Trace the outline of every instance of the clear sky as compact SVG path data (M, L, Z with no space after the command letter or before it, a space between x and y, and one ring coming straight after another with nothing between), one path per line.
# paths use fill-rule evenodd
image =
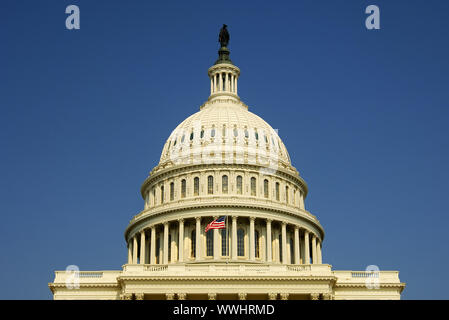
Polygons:
M326 232L323 248L323 260L338 270L364 270L368 264L378 265L381 270L400 270L400 280L407 283L403 299L448 299L448 271L449 111L449 17L449 1L322 0L268 1L84 1L68 0L39 1L1 0L0 6L0 225L1 299L48 299L52 296L46 284L54 279L54 270L63 270L70 264L78 265L81 270L117 270L126 262L127 252L123 233L129 220L144 207L139 188L150 171L157 164L165 141L177 124L196 111L208 96L210 87L207 70L217 59L219 29L224 22L229 26L231 59L241 69L238 94L251 110L278 130L290 154L293 163L310 187L305 207L318 217ZM381 30L365 29L365 9L370 3L380 6ZM81 30L67 30L65 8L71 4L79 5L81 13Z

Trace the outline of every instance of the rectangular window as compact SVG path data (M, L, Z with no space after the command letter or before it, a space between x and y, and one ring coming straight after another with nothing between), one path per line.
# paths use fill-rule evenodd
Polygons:
M186 181L184 178L181 182L181 198L185 198L186 196Z
M251 179L251 196L256 196L256 179L257 178L253 177Z
M228 192L228 177L229 176L226 175L222 176L222 192L223 194L227 194Z
M199 179L200 178L196 177L194 179L194 196L198 196L199 194Z
M237 194L242 194L242 189L243 191L242 184L242 176L237 176L236 180L237 190Z
M213 176L208 176L208 194L213 194Z

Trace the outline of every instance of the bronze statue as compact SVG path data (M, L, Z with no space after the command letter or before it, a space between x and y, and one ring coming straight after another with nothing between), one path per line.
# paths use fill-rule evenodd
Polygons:
M227 25L225 24L223 24L223 26L220 31L219 36L218 42L219 41L221 45L221 47L225 47L228 45L230 37L227 29Z

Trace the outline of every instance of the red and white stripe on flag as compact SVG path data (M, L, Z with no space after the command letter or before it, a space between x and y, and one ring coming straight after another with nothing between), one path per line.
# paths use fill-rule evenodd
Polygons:
M226 228L225 223L225 216L223 216L219 218L215 220L214 220L207 225L205 229L205 233L206 232L210 229L222 229Z

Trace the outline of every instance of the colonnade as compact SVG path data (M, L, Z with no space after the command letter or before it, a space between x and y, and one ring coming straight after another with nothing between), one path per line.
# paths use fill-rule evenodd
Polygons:
M299 225L288 223L283 221L262 218L237 216L233 215L226 218L226 229L210 229L206 234L205 230L206 224L219 217L199 216L194 218L180 219L154 224L132 235L128 240L128 264L158 264L181 263L210 260L222 261L229 260L238 261L245 260L271 263L292 264L322 264L322 246L320 238L312 232Z
M212 75L211 75L210 79L211 91L211 95L218 92L228 92L235 93L237 96L237 79L238 79L237 75L231 72L226 72L222 71L224 72L217 72Z

